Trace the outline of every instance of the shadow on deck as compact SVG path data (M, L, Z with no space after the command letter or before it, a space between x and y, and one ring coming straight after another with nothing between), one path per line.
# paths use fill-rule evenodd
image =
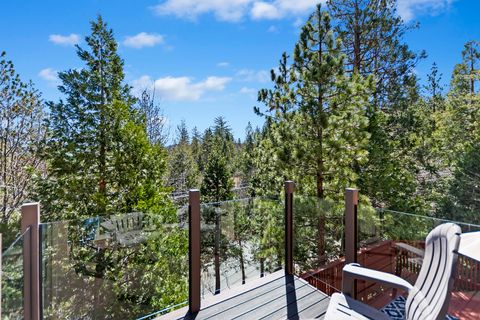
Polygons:
M281 270L235 289L229 290L215 296L202 300L202 309L196 314L188 313L188 306L157 318L162 320L173 319L313 319L323 319L330 300L328 296L312 286L306 281L295 276L288 276Z

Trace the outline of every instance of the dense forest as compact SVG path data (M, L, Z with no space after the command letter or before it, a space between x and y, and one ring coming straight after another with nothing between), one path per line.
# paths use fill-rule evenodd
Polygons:
M43 222L142 210L172 212L171 195L181 195L191 188L201 189L203 201L213 202L231 199L238 195L232 188L241 190L241 196L258 196L279 194L285 179L295 180L298 193L325 199L340 199L346 186L362 189L363 201L371 205L479 224L477 193L479 178L477 165L479 157L479 43L473 40L466 43L451 76L449 87L444 89L437 65L433 64L427 79L417 79L414 68L427 54L410 50L404 39L405 32L415 32L416 26L406 25L395 12L395 1L363 1L331 0L323 7L319 5L302 28L298 41L291 52L279 53L279 66L271 71L271 87L259 91L255 113L266 120L262 128L254 128L248 123L243 140L235 140L226 119L220 116L202 133L195 127L190 132L184 120L172 133L166 128L161 107L154 98L155 93L146 89L141 97L133 97L131 87L124 83L123 60L119 55L113 32L100 17L91 24L91 35L86 38L87 48L77 47L77 54L85 67L58 73L62 83L58 88L62 98L58 101L44 101L33 83L23 81L3 51L0 64L1 111L0 146L1 162L1 227L6 234L18 224L19 206L29 200L41 201Z
M242 198L279 199L285 179L296 181L296 195L309 197L333 206L342 200L346 187L358 187L361 191L361 200L363 208L384 208L476 224L480 224L480 202L478 198L480 177L480 43L473 40L466 43L451 76L449 86L444 86L437 65L433 64L427 79L419 79L414 70L427 53L412 51L404 39L406 32L415 32L417 26L405 24L395 11L396 0L328 0L325 5L319 5L302 27L297 43L289 52L279 53L278 67L271 71L271 86L258 92L258 103L253 108L252 117L263 117L264 125L258 129L247 123L244 139L235 139L226 118L219 116L214 118L211 126L201 133L195 126L191 131L184 121L170 132L165 124L161 106L155 98L155 92L146 88L140 97L134 96L124 77L124 60L119 56L113 31L100 16L91 23L91 34L85 39L86 47L77 46L77 55L83 66L60 72L59 101L44 101L33 83L22 80L4 51L0 57L0 229L7 247L19 232L20 204L30 201L41 201L43 222L105 217L132 212L147 212L156 217L159 224L174 223L178 220L178 208L190 188L201 189L202 203L213 203ZM268 243L275 248L282 248L274 239L281 238L280 207L259 201L232 207L237 212L230 220L234 242L228 250L229 255L241 259L244 280L245 243L256 232L262 239L250 245L258 250L262 269L281 264L277 261L266 261L273 255L262 248ZM149 265L144 272L168 287L168 279L154 278L161 272L166 275L172 267L164 262L146 263L148 249L175 248L166 253L171 263L181 269L182 262L178 252L186 253L186 234L181 229L172 242L162 239L140 253L118 252L108 258L111 264L127 260L130 267ZM222 238L206 238L205 256L215 258L215 290L220 290L219 258ZM330 253L326 250L325 235L329 229L324 218L318 217L314 227L322 236L317 238L316 254L319 260ZM185 295L174 296L168 301L158 300L153 303L157 308L181 301ZM217 228L221 220L213 210L210 219ZM257 213L253 218L245 214L248 205ZM128 286L117 289L126 294ZM151 287L151 296L159 287Z

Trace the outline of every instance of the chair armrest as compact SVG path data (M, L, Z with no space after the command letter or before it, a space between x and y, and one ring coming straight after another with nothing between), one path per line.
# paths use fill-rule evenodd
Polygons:
M343 271L343 286L342 290L345 294L349 294L354 290L351 290L352 286L351 285L355 279L362 280L379 283L386 285L390 287L397 288L408 292L413 289L413 286L408 282L401 278L389 273L383 272L362 267L358 264L352 263L344 266Z
M404 250L415 254L423 258L425 253L424 250L417 248L401 242L397 242L399 243L394 243L394 246L402 250Z

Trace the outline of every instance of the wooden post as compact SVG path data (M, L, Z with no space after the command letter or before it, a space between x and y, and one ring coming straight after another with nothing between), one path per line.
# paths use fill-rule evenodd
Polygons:
M21 229L22 233L26 232L23 244L23 261L24 283L24 319L35 320L40 320L40 279L39 256L40 250L39 235L40 213L40 207L39 203L29 203L21 206L21 211L22 215L21 220Z
M293 203L294 181L286 181L285 184L285 272L287 275L291 275L294 273L293 266Z
M195 189L189 191L189 310L191 313L195 313L199 312L201 307L200 300L200 233L200 191Z
M347 188L345 196L345 263L357 263L357 242L358 238L357 229L357 212L359 191L356 189ZM342 292L355 298L356 298L356 280L349 278L344 277L342 281Z

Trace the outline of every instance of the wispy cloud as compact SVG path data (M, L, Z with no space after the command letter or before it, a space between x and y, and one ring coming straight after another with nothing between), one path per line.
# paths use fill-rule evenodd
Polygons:
M49 41L53 43L58 45L71 46L80 43L80 35L72 33L73 34L68 35L64 35L56 34L49 35Z
M162 99L174 101L199 101L207 92L214 91L223 91L228 83L232 80L228 77L221 77L211 76L201 81L194 82L192 77L173 77L169 76L153 80L148 76L143 76L138 79L133 81L132 86L136 92L140 92L147 88L154 88Z
M253 94L257 93L257 90L253 88L246 87L242 87L239 92L243 94Z
M236 77L238 81L245 82L252 82L265 83L269 81L270 79L270 72L266 70L259 70L245 69L241 69L236 73Z
M258 20L269 19L269 20L293 17L308 14L315 6L320 1L316 0L267 0L263 1L253 0L231 0L227 1L219 0L166 0L151 8L156 15L173 15L182 18L195 20L199 16L204 14L213 13L216 18L221 21L238 22L248 16L252 19ZM320 2L325 2L325 0L321 0Z
M216 66L223 68L229 67L231 65L227 62L220 62L216 64L218 65Z
M276 26L272 25L267 29L268 32L273 33L278 33L279 31L279 30Z
M164 36L157 34L142 32L141 32L136 35L132 36L127 36L123 42L125 46L133 48L138 49L145 47L152 47L158 44L164 43Z
M52 69L53 68L44 68L46 69L42 69L38 74L38 76L52 85L57 85L59 82L58 73L57 71Z
M434 15L438 14L443 11L448 9L455 0L398 0L397 5L397 9L398 13L403 20L407 22L419 15L425 14Z
M166 0L157 5L152 8L155 14L160 15L173 15L180 18L195 19L202 14L213 13L218 20L236 22L240 21L244 16L253 0L231 0L227 1L219 0Z

